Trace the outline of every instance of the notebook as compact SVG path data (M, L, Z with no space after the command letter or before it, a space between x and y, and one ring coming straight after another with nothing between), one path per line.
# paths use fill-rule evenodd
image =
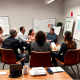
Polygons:
M30 71L30 75L33 76L42 75L46 75L46 70L42 67L36 67L32 68L32 70Z

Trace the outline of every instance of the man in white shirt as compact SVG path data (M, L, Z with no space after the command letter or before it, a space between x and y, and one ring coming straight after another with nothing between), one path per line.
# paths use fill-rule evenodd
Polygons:
M28 50L30 56L31 53L30 48L31 44L28 44L32 41L28 40L27 34L26 36L25 32L25 28L23 26L21 27L20 28L20 32L18 34L18 36L17 36L22 45L22 46L26 47L25 50L25 51Z

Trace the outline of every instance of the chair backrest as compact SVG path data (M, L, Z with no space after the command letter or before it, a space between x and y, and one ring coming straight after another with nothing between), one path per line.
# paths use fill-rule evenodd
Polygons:
M80 49L76 49L72 50L68 50L65 56L64 61L64 65L68 65L66 66L70 65L74 65L79 63L79 59Z
M32 51L31 54L30 67L50 67L51 65L51 52L47 51L49 52L36 52Z
M0 48L1 54L1 61L6 64L16 64L16 58L14 53L12 49L4 49Z

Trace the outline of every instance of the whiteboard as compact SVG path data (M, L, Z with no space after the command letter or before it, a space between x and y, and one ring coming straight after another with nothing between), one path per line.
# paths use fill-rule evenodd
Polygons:
M80 20L76 20L76 22L74 30L73 38L79 40L80 42Z
M66 18L66 20L64 29L63 36L65 32L68 31L72 32L73 24L74 19L72 18Z
M8 35L9 33L9 21L7 16L2 16L4 17L0 17L0 25L3 29L4 30L3 35Z
M33 19L33 24L34 32L36 33L40 30L41 30L45 32L49 32L50 28L51 28L56 25L55 24L56 19Z

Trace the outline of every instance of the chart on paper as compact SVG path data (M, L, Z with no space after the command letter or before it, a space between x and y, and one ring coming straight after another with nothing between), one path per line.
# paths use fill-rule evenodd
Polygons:
M66 20L64 29L63 36L65 32L68 31L72 32L73 22L73 18L66 18Z
M74 31L73 38L79 40L80 42L80 20L76 20L75 28Z

